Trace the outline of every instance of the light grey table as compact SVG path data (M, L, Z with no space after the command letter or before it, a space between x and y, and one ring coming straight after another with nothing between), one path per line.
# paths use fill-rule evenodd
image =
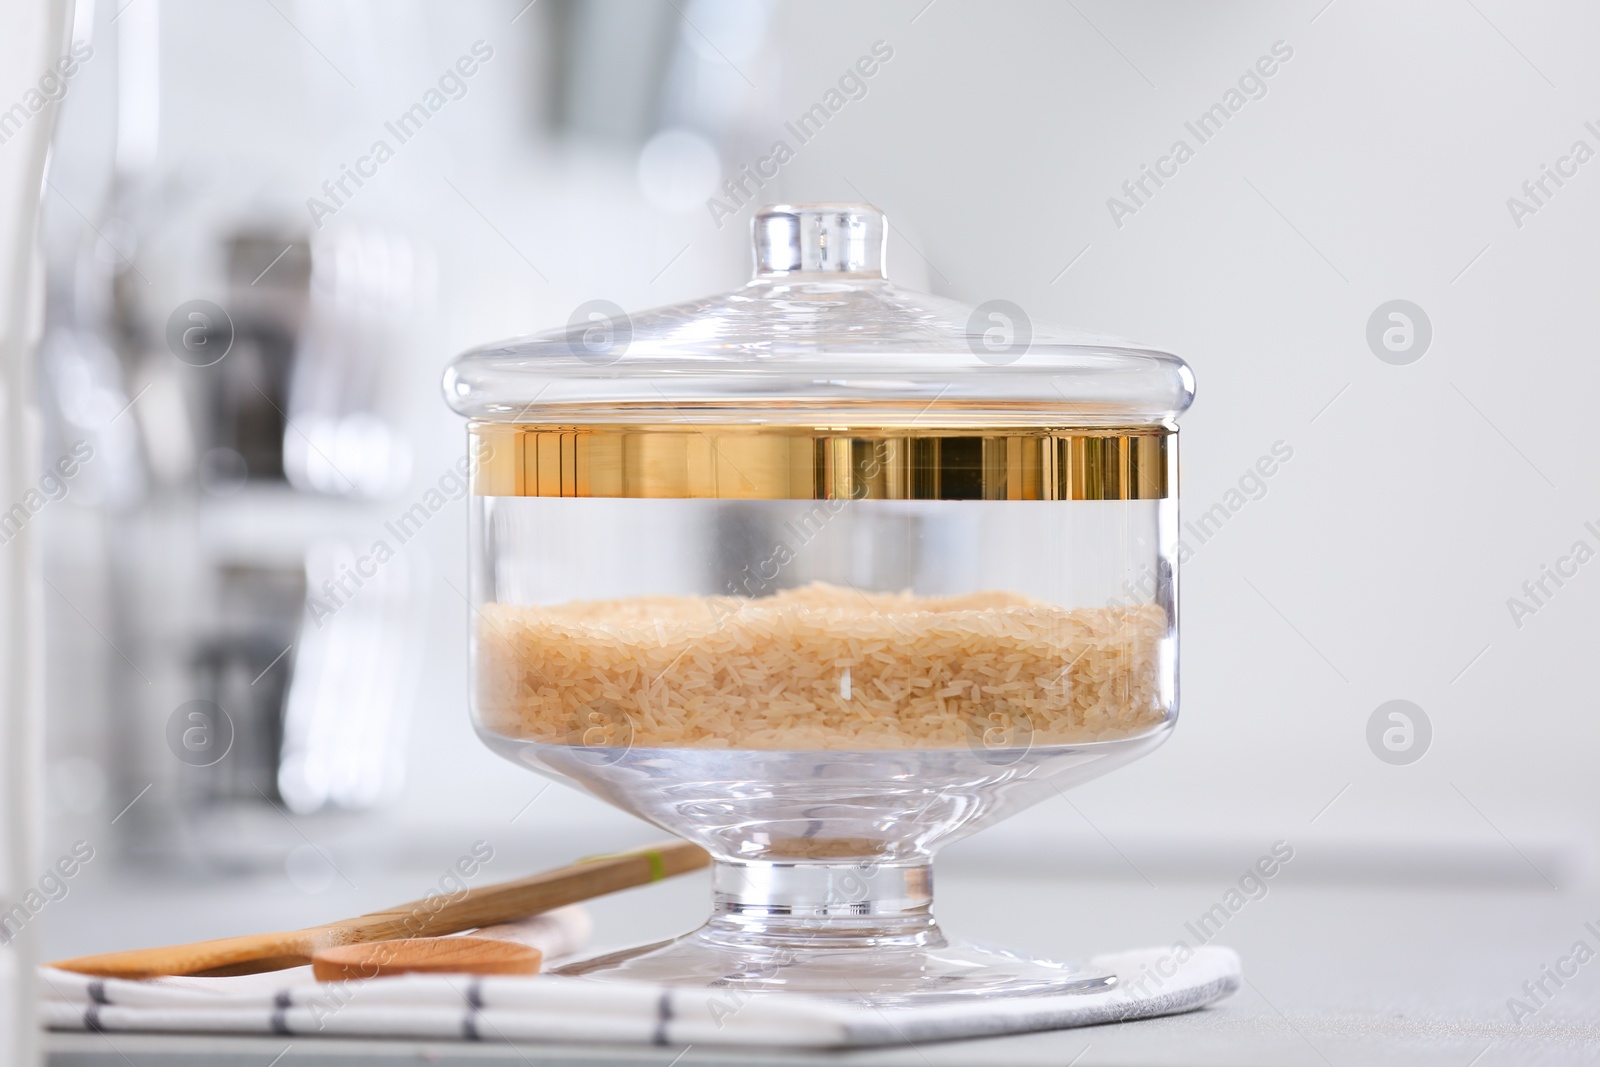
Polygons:
M689 1048L677 1064L862 1064L931 1067L950 1065L1306 1065L1389 1064L1489 1067L1506 1064L1600 1062L1600 958L1585 965L1534 1014L1515 1022L1507 1002L1582 939L1600 950L1585 921L1600 927L1600 895L1591 890L1344 886L1296 878L1288 868L1263 899L1246 904L1214 939L1241 952L1247 985L1218 1007L1180 1017L1087 1029L841 1053ZM950 933L1048 954L1071 955L1171 942L1230 888L1226 880L1065 882L940 875L940 918ZM54 1034L47 1036L51 1067L248 1067L370 1064L651 1065L665 1067L684 1050L609 1046L506 1046L340 1039ZM704 910L704 881L692 877L595 902L596 925L618 942L644 940L690 926ZM209 936L237 922L237 901L173 900L171 888L123 883L117 886L117 901L160 895L171 925L160 937ZM111 943L116 911L85 893L70 951ZM264 926L274 918L268 901L261 906Z

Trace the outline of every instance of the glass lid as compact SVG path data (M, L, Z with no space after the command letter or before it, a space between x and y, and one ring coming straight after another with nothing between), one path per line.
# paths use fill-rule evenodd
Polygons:
M884 276L885 216L871 205L852 203L768 205L752 220L756 268L751 281L731 292L629 314L611 305L586 305L568 327L474 348L457 357L445 374L445 398L458 413L478 419L517 423L566 424L674 421L803 424L822 418L860 422L1003 426L1170 426L1193 400L1193 374L1177 356L1118 340L1045 327L1012 302L997 300L974 306L896 286Z

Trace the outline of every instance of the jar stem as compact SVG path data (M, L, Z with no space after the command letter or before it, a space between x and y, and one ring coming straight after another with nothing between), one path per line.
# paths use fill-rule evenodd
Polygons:
M900 944L925 946L944 942L931 912L932 872L930 865L896 866L876 863L764 862L718 862L713 865L713 915L703 933L714 938L811 948Z

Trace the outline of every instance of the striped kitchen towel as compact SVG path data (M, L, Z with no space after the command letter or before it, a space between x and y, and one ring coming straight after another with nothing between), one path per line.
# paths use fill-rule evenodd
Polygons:
M742 994L729 989L697 989L603 982L555 976L402 976L318 984L307 967L256 975L222 978L102 979L41 967L41 1010L46 1026L63 1030L255 1033L492 1041L631 1043L673 1046L708 1044L829 1048L880 1046L1083 1026L1180 1013L1207 1006L1239 989L1239 957L1230 949L1205 945L1180 961L1169 947L1097 956L1091 967L1118 975L1118 986L1107 992L1019 997L981 997L926 1006L877 1008L797 994ZM560 957L569 918L555 913L530 922L521 939Z

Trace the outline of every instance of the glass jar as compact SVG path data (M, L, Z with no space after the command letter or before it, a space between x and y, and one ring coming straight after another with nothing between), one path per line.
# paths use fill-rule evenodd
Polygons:
M1037 329L1017 305L997 301L975 308L894 286L884 276L885 217L868 204L769 206L754 218L756 276L733 292L628 316L612 305L586 310L569 328L465 352L445 375L448 402L471 421L474 723L485 742L510 759L574 784L708 850L713 858L713 918L687 937L567 967L566 973L763 991L789 989L888 1003L989 994L1105 989L1109 976L946 940L931 915L931 861L937 848L1154 749L1177 716L1177 418L1193 400L1192 374L1177 357L1100 338Z

